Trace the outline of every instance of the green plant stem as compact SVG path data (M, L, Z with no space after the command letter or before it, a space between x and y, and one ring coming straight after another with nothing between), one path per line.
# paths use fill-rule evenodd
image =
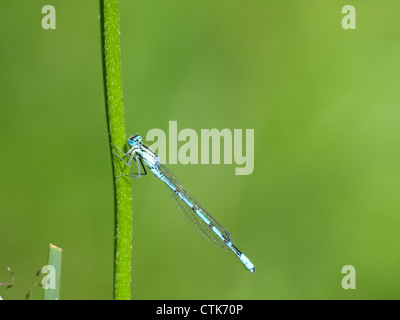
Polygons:
M123 178L119 177L124 174L129 174L129 168L121 165L122 163L119 158L112 153L113 145L119 146L121 150L126 143L126 137L122 90L120 58L119 8L118 0L100 0L103 64L106 105L106 109L111 153L113 168L113 173L115 204L115 234L114 257L114 299L121 300L126 300L131 298L131 283L132 277L131 273L132 243L132 196L130 179Z

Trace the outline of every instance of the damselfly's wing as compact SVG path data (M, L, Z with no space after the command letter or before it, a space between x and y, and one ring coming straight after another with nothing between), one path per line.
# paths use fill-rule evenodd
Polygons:
M170 188L168 187L169 192L180 212L186 220L192 227L196 231L205 239L212 244L225 251L229 251L230 250L225 243L209 226L197 213ZM214 225L228 241L232 241L230 234L208 211L203 208L195 198L191 196L172 173L163 165L158 165L161 172L176 188L180 193L184 196Z

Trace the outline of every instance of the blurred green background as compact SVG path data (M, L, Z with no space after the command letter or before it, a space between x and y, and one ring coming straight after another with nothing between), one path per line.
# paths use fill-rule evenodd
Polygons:
M195 234L178 213L164 185L152 175L133 181L134 212L133 259L133 299L400 299L399 247L400 177L400 99L399 95L400 51L399 23L400 2L396 0L305 1L171 0L133 1L121 0L120 4L122 68L127 131L144 135L152 128L160 128L167 132L169 120L178 120L178 129L193 128L200 134L201 129L255 129L255 170L250 176L234 175L235 165L169 165L185 186L233 235L234 243L256 264L257 272L254 276L244 269L234 255L221 253ZM63 248L61 299L111 299L113 276L113 191L103 92L98 1L2 1L0 13L0 131L2 144L0 162L0 281L9 281L8 265L12 268L20 285L10 289L0 288L3 299L23 299L37 269L46 263L49 242ZM357 30L342 30L342 6L353 4L357 11ZM46 3L56 7L56 30L43 30L41 9ZM353 265L356 270L356 290L344 290L341 286L343 265ZM40 289L36 289L33 297L41 298Z

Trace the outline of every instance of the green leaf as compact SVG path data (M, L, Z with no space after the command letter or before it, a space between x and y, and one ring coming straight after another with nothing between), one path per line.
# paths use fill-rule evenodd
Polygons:
M42 286L44 289L44 300L60 300L60 290L61 268L61 263L62 249L52 244L49 244L48 265L42 268L42 273L48 272L43 278L42 281Z

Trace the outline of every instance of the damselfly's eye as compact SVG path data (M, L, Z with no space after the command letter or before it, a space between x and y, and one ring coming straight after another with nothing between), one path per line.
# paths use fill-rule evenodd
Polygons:
M134 136L129 138L128 140L128 144L132 146L134 146L136 144L141 142L142 141L142 137L140 135L136 135Z

